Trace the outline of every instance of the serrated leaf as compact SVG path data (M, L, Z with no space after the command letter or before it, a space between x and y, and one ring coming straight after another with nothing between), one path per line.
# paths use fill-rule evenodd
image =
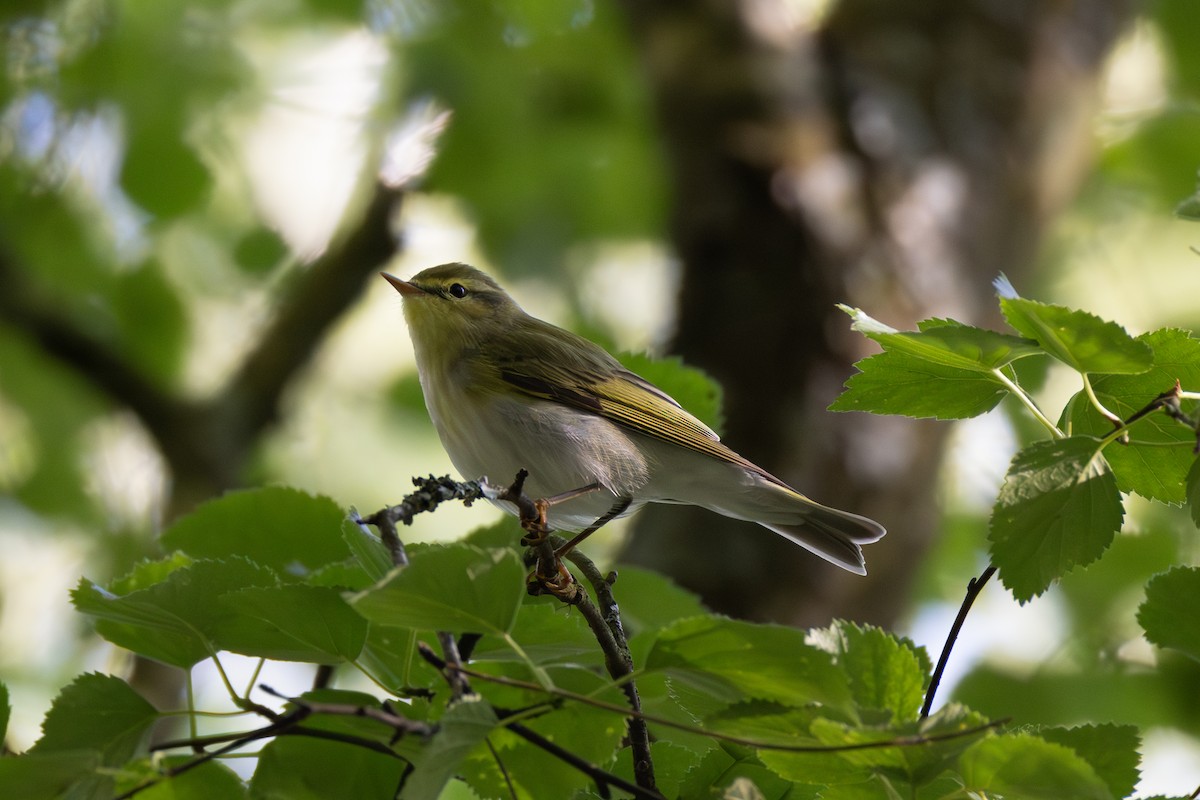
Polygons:
M284 585L269 587L253 587L224 593L218 600L237 614L213 631L213 641L220 649L275 660L333 664L356 659L362 650L367 634L368 623L347 604L340 591L331 588L299 585Z
M1149 347L1133 338L1119 325L1087 312L1015 297L1000 297L1000 307L1008 323L1023 336L1036 341L1051 355L1080 372L1136 374L1151 368L1153 355Z
M1106 448L1105 455L1122 491L1135 492L1145 497L1167 503L1179 503L1186 499L1186 478L1196 459L1193 449L1196 440L1194 431L1167 416L1163 411L1157 411L1137 421L1129 430L1129 445L1116 444ZM1178 380L1184 388L1200 387L1200 342L1185 330L1161 329L1139 336L1138 341L1150 347L1154 355L1154 367L1137 375L1097 375L1092 380L1092 387L1101 403L1111 412L1126 420L1140 411L1160 394L1173 388ZM1074 433L1104 436L1113 431L1113 424L1099 414L1082 392L1068 406L1064 415Z
M91 673L79 677L61 691L48 712L42 726L42 736L29 752L41 754L93 750L101 755L101 763L108 766L118 766L131 758L141 745L151 726L158 718L158 712L125 682L113 676Z
M1039 738L1069 747L1090 764L1097 774L1106 784L1114 797L1123 798L1132 795L1140 776L1138 766L1141 741L1137 728L1131 725L1102 724L1098 725L1084 725L1068 728L1046 728L1036 731Z
M1023 449L1014 457L996 503L990 525L991 556L1005 584L1022 603L1046 590L1052 582L1074 567L1092 562L1105 551L1122 524L1123 507L1115 480L1092 438L1071 437L1063 439L1039 442Z
M888 352L906 355L922 361L956 369L986 373L1024 357L1042 353L1041 349L1035 341L963 324L949 319L925 320L917 332L897 331L874 319L860 309L838 306L853 318L852 327L878 343Z
M487 550L463 544L430 547L411 554L411 565L394 572L375 586L354 596L351 602L358 612L374 623L421 630L486 633L503 636L512 628L525 591L525 568L513 550Z
M1176 567L1152 579L1146 586L1146 598L1139 608L1137 618L1149 641L1160 647L1174 649L1196 660L1200 660L1200 567Z
M1113 800L1107 787L1088 763L1068 747L1051 743L1027 734L1011 734L988 738L973 745L959 758L959 770L967 789L985 795L1020 797L1024 800L1061 800L1068 797L1074 800Z
M803 631L774 625L760 625L717 617L707 616L681 620L661 630L646 660L645 671L665 672L674 680L703 688L711 697L730 703L749 698L772 700L798 707L817 702L843 711L851 707L850 691L844 674L835 665L829 654L807 643Z
M78 611L97 617L96 630L100 635L117 645L168 664L186 668L216 653L214 637L237 616L236 610L222 605L218 600L225 593L256 586L274 586L279 580L273 571L241 558L232 558L227 560L201 560L170 572L162 581L124 595L116 595L83 578L72 594L72 600Z
M961 419L978 416L994 408L1008 392L1000 383L986 373L950 367L925 361L903 353L885 351L857 362L854 367L860 371L848 379L844 390L828 408L832 411L860 411L885 415L898 415L916 418Z
M480 699L466 698L450 707L439 723L439 729L417 760L411 774L407 777L400 795L401 800L427 800L438 797L442 789L459 770L463 761L496 727L498 720L491 706Z
M887 712L889 723L899 723L914 720L923 700L923 687L928 679L929 662L927 657L909 640L897 638L878 628L839 621L826 629L811 631L810 642L834 655L837 664L845 671L855 703L861 709Z
M164 547L183 551L196 558L216 559L241 556L274 570L285 580L300 581L317 568L347 559L351 554L341 534L345 512L332 500L285 487L267 487L258 489L231 492L201 505L193 512L172 525L161 535Z

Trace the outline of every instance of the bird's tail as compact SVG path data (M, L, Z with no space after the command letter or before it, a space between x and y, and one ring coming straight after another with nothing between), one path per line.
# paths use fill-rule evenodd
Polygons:
M781 483L760 479L755 481L757 490L750 493L753 502L744 504L739 509L712 508L720 513L756 522L838 566L860 575L866 575L865 562L860 545L872 543L883 537L886 531L882 525L866 517L819 504Z

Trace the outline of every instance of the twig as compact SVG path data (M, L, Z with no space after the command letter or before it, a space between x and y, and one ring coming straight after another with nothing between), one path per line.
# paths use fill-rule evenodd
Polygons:
M382 509L365 518L355 520L361 524L373 525L379 529L381 540L388 551L394 566L407 566L408 559L396 526L397 521L410 526L418 513L434 511L442 502L457 500L469 506L475 500L484 496L484 490L480 483L475 481L457 482L447 476L437 477L430 475L424 478L413 477L413 484L418 490L406 496L399 504Z
M969 581L962 604L948 634L937 664L933 672L920 714L921 719L929 716L933 701L947 665L950 654L965 621L966 617L976 598L996 570L994 566L989 565L980 576Z
M968 728L943 733L910 735L872 741L838 745L799 745L775 743L708 730L642 711L638 716L651 723L724 742L761 750L803 753L825 753L883 748L920 746L970 736L1008 724L1009 718L997 719ZM470 677L484 682L546 694L559 699L583 704L595 708L626 716L632 713L625 707L556 687L550 688L531 682L499 675L493 675L464 667L462 671ZM437 658L425 645L422 656ZM439 661L433 663L437 666L443 663Z
M634 713L629 719L628 730L635 776L640 786L656 788L648 727L641 713L640 696L632 676L634 667L621 620L619 608L612 591L612 586L616 579L615 572L604 576L590 559L572 547L566 551L568 559L579 568L595 591L600 610L588 603L591 612L595 612L595 621L585 616L604 652L606 667L611 677L620 684ZM598 631L601 624L609 632L607 637L601 635ZM611 649L607 644L611 640Z
M549 740L515 720L506 720L501 716L499 724L539 748L585 774L595 782L602 797L608 797L607 787L613 786L632 793L637 797L652 800L662 800L663 796L654 788L631 784L619 777L583 759ZM424 643L418 642L418 652L428 662L449 678L449 673L458 672L465 676L476 676L487 681L491 676L471 670L461 665L454 665L439 657ZM515 680L510 683L505 680L498 683L545 691L534 685ZM628 710L615 706L608 706L619 713L628 714Z
M280 736L302 736L342 742L365 748L399 759L400 755L380 741L337 732L300 727L301 723L314 714L363 717L375 720L394 729L397 738L404 735L431 736L435 730L434 726L409 719L390 710L349 704L314 702L285 696L264 685L259 687L264 691L287 700L295 707L289 712L275 717L270 724L250 732L201 737L160 743L151 747L152 752L181 747L204 747L219 742L226 742L222 747L204 753L139 784L113 800L127 800L161 782L177 776L220 756L238 749L253 741Z

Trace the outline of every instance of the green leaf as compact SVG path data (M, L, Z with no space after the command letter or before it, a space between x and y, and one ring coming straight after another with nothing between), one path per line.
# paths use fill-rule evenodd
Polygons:
M1088 763L1068 747L1051 743L1027 734L1014 734L988 738L969 748L960 758L959 767L967 790L990 796L1018 797L1024 800L1061 800L1068 797L1074 800L1113 800L1107 787Z
M806 642L804 632L776 625L760 625L706 615L679 621L662 630L647 658L645 670L664 672L677 681L701 688L715 699L730 703L749 698L772 700L797 707L816 702L842 710L850 708L850 690L844 673L836 667L830 655Z
M170 572L162 581L123 595L116 595L83 578L71 596L77 610L98 618L96 629L100 635L117 645L168 664L186 668L215 654L217 647L214 639L224 627L233 624L237 611L219 602L219 598L226 593L254 586L275 586L279 580L272 571L240 557L221 561L202 560ZM141 567L141 573L150 571L148 567Z
M181 131L168 124L155 124L136 132L127 144L127 149L120 176L122 186L131 199L156 217L167 218L179 216L196 206L207 196L212 184L212 178L207 167L198 156L194 149L181 140Z
M393 565L387 550L380 539L346 517L342 524L342 537L353 557L373 582L380 580L390 571Z
M250 782L250 796L256 798L275 798L291 800L344 800L348 798L382 798L394 796L405 769L405 762L397 758L355 744L296 736L277 737L263 747L258 759L258 765Z
M205 503L167 529L162 536L163 547L181 550L196 558L222 558L241 556L274 570L285 580L300 581L317 568L348 558L351 554L342 536L343 510L330 499L283 487L267 487L258 489L230 492L217 499Z
M1192 429L1157 411L1139 420L1129 429L1129 445L1114 444L1106 448L1105 455L1122 490L1166 503L1180 503L1186 499L1186 482L1189 471L1197 460L1193 451L1196 438ZM1099 400L1110 411L1125 420L1140 411L1160 394L1173 388L1178 380L1184 388L1200 386L1200 342L1185 330L1162 329L1141 335L1137 340L1153 349L1154 365L1149 371L1136 375L1099 375L1092 378L1092 386ZM1082 392L1072 400L1064 414L1074 433L1104 436L1112 432L1113 425L1098 412Z
M195 757L188 755L175 755L159 759L144 759L122 766L115 791L118 794L131 791L146 782L159 779L154 785L138 791L136 797L140 800L210 800L215 797L224 800L241 800L247 797L247 789L241 778L225 764L215 760L204 763L168 777L167 772L189 763Z
M158 719L158 712L125 682L113 676L92 673L81 676L62 690L47 714L42 726L42 736L30 752L39 754L62 753L91 750L101 754L101 763L107 766L118 766L129 760L142 745L151 725Z
M233 249L233 256L236 264L245 272L252 275L264 275L280 265L289 252L287 245L275 230L260 226L248 232L238 240Z
M474 210L482 244L499 261L529 274L562 262L564 250L580 242L657 238L664 232L666 186L663 158L655 151L651 105L618 8L605 4L511 3L493 7L488 13L442 14L434 34L413 38L406 46L406 79L456 110L455 119L440 139L441 152L427 177L431 189L454 194ZM509 90L518 84L524 88L517 97Z
M186 311L175 289L167 280L161 267L152 263L147 263L134 270L119 274L111 290L111 305L116 317L122 345L129 353L134 361L152 375L165 382L175 377L181 368L188 332Z
M1041 348L1032 340L966 325L953 320L936 319L922 321L919 332L900 332L874 319L859 309L839 305L852 319L852 328L878 343L888 352L910 356L918 360L956 369L987 373L1027 356L1042 353Z
M916 418L961 419L978 416L994 408L1006 395L1007 389L994 378L986 373L946 366L922 360L903 353L886 351L856 362L855 367L859 372L849 378L843 391L828 408L832 411L861 411L885 415L898 415Z
M86 782L101 765L99 750L88 749L68 751L40 753L31 751L19 756L0 757L0 797L13 798L56 798L63 797L68 788L82 780Z
M623 366L658 387L676 400L681 406L715 431L720 432L724 420L722 412L723 392L721 386L702 370L686 365L679 357L652 358L644 354L620 353L618 357Z
M461 544L431 547L412 553L410 565L393 573L374 587L354 596L351 602L358 612L374 623L421 630L487 633L503 636L511 630L525 593L525 568L513 550L488 550Z
M1045 591L1052 582L1076 566L1087 564L1099 557L1109 545L1123 522L1123 508L1117 485L1094 440L1083 436L1039 442L1021 450L1013 459L993 511L990 527L991 555L1003 581L1018 600L1025 601Z
M1069 747L1090 764L1097 774L1106 784L1114 797L1123 798L1132 794L1139 779L1139 751L1141 740L1136 727L1131 725L1098 724L1066 728L1047 728L1037 731L1037 735L1044 740Z
M571 611L554 598L530 598L521 609L511 632L511 638L517 642L526 656L542 666L559 663L589 663L599 667L601 655L594 636L581 614ZM486 635L479 642L472 657L472 661L497 660L510 660L518 658L508 643Z
M367 637L356 664L391 693L401 695L413 685L412 668L417 639L416 632L410 629L369 623Z
M460 768L461 777L482 797L501 791L502 796L567 798L592 783L586 776L570 765L551 757L542 749L507 731L497 729L488 739L496 751L495 755L483 748L474 748ZM526 727L565 748L584 761L612 768L612 761L626 732L626 721L619 715L582 704L569 703L526 720ZM614 703L624 704L624 695L598 674L599 670L565 669L553 669L553 683L561 688ZM545 701L544 694L494 696L490 686L486 691L493 706L520 707ZM506 779L498 770L501 763L516 790L511 794L505 791Z
M407 777L400 795L400 800L433 800L459 770L464 760L496 727L498 720L491 706L481 699L468 697L451 706L440 721L438 730L416 761L412 773Z
M748 781L756 787L764 797L803 800L816 795L798 794L795 786L764 766L752 750L727 743L720 744L706 752L700 763L685 776L678 796L682 798L696 798L725 797L725 790L739 781Z
M214 641L220 649L268 659L332 664L356 659L362 650L367 634L367 621L353 610L343 598L341 592L331 588L299 585L285 585L269 587L255 587L228 592L220 597L220 602L238 614L214 631Z
M1090 313L1012 296L1002 296L999 302L1007 322L1022 335L1036 341L1050 354L1080 372L1136 374L1147 371L1152 365L1153 353L1147 345L1134 339L1120 326Z
M1146 632L1147 639L1160 647L1174 649L1196 660L1200 660L1200 567L1177 567L1155 577L1147 584L1145 601L1140 606L1137 615L1138 622Z
M809 637L813 643L832 654L840 667L845 671L854 700L860 709L886 712L885 723L898 723L915 719L924 697L923 688L929 677L929 658L909 640L897 638L878 628L867 626L863 627L847 622L835 622L830 628L812 631Z

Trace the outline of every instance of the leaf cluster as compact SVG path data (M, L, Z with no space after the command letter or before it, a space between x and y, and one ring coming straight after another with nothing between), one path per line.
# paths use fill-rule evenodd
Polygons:
M846 308L856 329L880 345L883 351L862 361L831 409L943 419L962 419L986 413L1006 399L1042 426L1046 438L1028 444L1013 457L990 517L990 557L1005 585L1023 602L1041 594L1068 572L1096 561L1110 547L1125 518L1124 495L1132 493L1166 504L1188 504L1194 520L1200 520L1200 476L1196 456L1198 430L1194 391L1200 387L1200 341L1181 329L1162 329L1133 337L1117 324L1084 311L1020 298L1004 278L997 281L1000 308L1012 332L997 332L942 319L926 320L913 332L896 331L856 309ZM1054 419L1039 407L1021 380L1028 371L1018 361L1039 359L1057 362L1078 373L1080 388Z
M453 784L465 785L478 797L593 797L604 788L573 764L514 731L520 726L608 775L630 779L632 768L624 741L627 712L624 692L607 677L596 643L581 617L548 598L528 596L516 525L507 522L476 532L461 543L410 547L408 567L391 569L384 545L329 500L282 487L232 493L204 505L164 533L166 554L103 586L81 579L72 599L105 639L137 653L184 669L211 659L220 671L223 653L325 665L366 677L374 691L311 690L275 711L229 689L234 707L269 715L267 727L176 743L178 754L150 757L145 748L149 729L166 715L152 708L119 678L89 673L63 690L46 719L42 738L28 753L0 760L0 796L29 797L107 797L218 791L221 797L438 798ZM845 623L811 632L737 621L706 613L696 600L652 573L630 570L617 580L645 716L651 728L659 791L667 797L708 797L751 785L768 797L967 797L984 790L1025 797L1120 797L1130 790L1136 777L1133 728L1110 726L1002 733L967 708L952 705L923 720L918 714L931 665L922 649L878 629ZM439 668L419 657L419 648L438 648L437 632L478 635L469 663L472 694L456 697ZM183 745L242 751L264 736L253 774L246 782L218 760L189 755Z

